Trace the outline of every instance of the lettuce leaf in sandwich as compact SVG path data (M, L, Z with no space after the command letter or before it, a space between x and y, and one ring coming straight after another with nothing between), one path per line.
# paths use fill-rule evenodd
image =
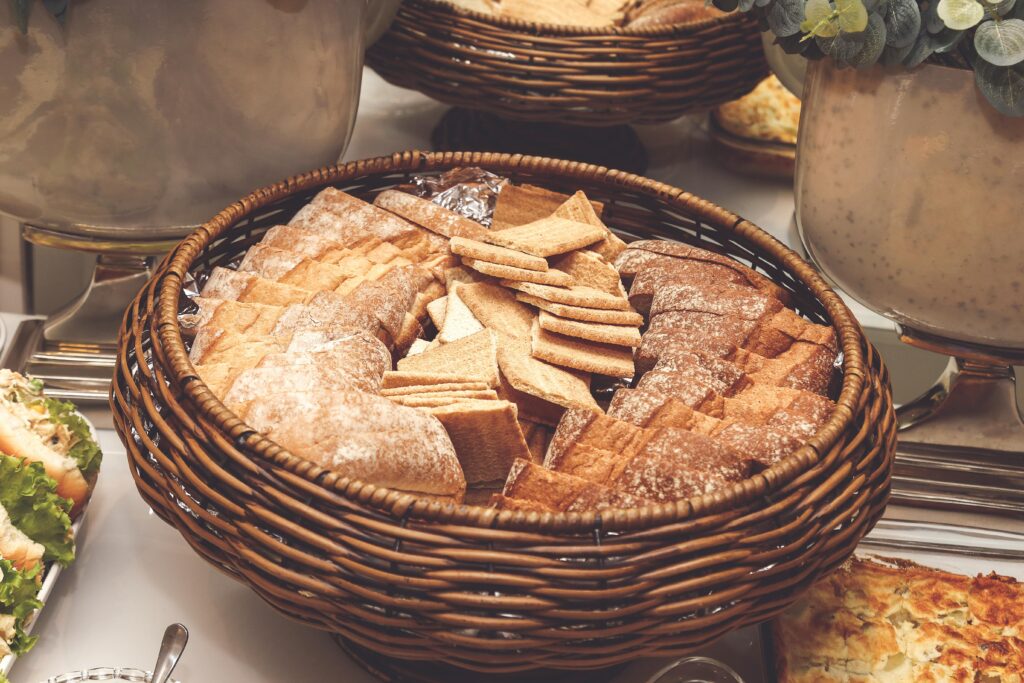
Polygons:
M45 551L44 559L57 562L66 567L74 558L74 544L70 529L71 524L69 515L72 505L70 501L55 494L56 482L47 475L42 465L28 462L0 453L0 503L7 511L13 525L34 541L42 545Z
M64 426L69 437L69 444L66 454L75 460L87 481L93 482L98 471L102 460L102 453L98 443L94 440L88 424L82 417L72 403L45 397L44 402L50 418L54 423Z
M36 599L39 589L39 566L27 571L16 570L10 562L0 559L0 652L6 649L16 654L24 653L34 645L36 638L28 636L23 629L25 619L43 604Z

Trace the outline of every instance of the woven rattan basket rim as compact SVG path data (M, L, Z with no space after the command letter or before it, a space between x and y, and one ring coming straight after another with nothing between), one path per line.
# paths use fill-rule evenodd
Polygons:
M478 152L423 152L414 150L318 169L257 190L223 210L180 243L166 258L157 273L158 283L154 329L169 365L165 372L213 426L273 462L346 498L396 516L408 516L435 521L546 532L583 532L645 529L738 507L771 493L812 468L852 425L868 374L863 357L863 335L852 313L811 266L774 238L744 219L672 186L637 175L590 164L532 156ZM551 172L566 177L601 177L625 188L653 192L670 202L680 202L694 214L732 219L733 230L759 248L769 252L797 276L823 304L835 326L843 356L843 381L835 412L815 436L780 463L731 487L698 497L636 508L603 510L599 512L542 513L491 509L481 506L445 504L419 496L338 476L293 455L246 425L201 381L188 357L178 322L178 303L186 273L202 250L239 220L262 207L296 193L345 182L370 174L429 172L463 165L480 165L495 171Z
M668 37L690 33L695 30L718 24L742 20L743 16L740 12L731 12L721 16L716 16L683 22L663 23L635 27L614 25L594 27L535 22L489 14L461 7L446 0L406 0L406 5L417 5L435 10L443 10L457 17L516 32L526 33L540 37L608 37L621 36L654 37Z

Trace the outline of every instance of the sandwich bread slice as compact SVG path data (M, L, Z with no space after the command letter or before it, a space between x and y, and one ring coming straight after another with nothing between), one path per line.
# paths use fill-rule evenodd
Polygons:
M102 457L99 447L90 434L88 425L71 404L48 398L43 394L42 383L8 370L0 369L0 452L30 462L38 462L56 483L57 494L72 501L76 512L86 499L97 474Z

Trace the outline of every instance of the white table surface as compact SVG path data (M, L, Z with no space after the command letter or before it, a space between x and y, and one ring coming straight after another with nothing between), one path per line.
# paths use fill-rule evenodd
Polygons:
M291 621L268 606L246 587L222 575L194 554L176 532L153 515L139 497L126 465L124 450L113 431L103 429L100 436L105 456L100 480L90 506L76 562L64 575L36 628L42 637L34 650L15 664L13 683L34 683L60 673L98 666L150 666L165 625L179 620L190 628L191 641L175 675L185 683L260 681L309 683L338 680L359 683L374 679L347 659L327 635ZM720 168L708 159L706 140L695 121L684 121L640 129L652 159L647 175L674 184L738 212L792 245L795 238L791 226L793 202L789 184L742 178ZM392 88L368 71L363 85L362 108L346 159L362 158L410 148L429 148L429 133L446 108L418 94ZM731 662L750 682L760 681L752 632L737 633L708 651ZM619 681L643 681L652 664L641 664L620 675ZM884 320L860 310L866 325L891 328ZM0 314L12 331L17 317Z

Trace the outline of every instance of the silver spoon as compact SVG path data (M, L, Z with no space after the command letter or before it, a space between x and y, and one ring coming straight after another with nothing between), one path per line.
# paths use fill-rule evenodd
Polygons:
M188 631L181 623L169 625L164 633L156 664L153 669L151 683L166 683L177 663L187 643L188 637Z

